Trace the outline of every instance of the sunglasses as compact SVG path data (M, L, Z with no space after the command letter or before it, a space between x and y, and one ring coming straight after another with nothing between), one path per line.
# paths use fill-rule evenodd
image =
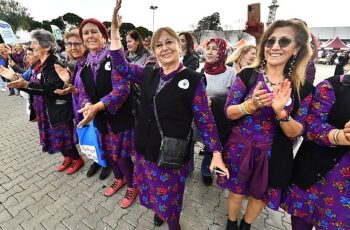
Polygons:
M280 48L284 48L289 46L293 40L287 37L281 37L281 38L277 40L278 44ZM265 47L270 48L272 48L276 42L276 38L271 38L267 39L265 43Z

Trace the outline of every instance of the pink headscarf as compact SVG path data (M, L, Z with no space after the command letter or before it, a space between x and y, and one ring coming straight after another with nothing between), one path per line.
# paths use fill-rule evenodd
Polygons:
M217 61L214 63L208 64L210 63L205 62L204 69L205 73L212 74L210 75L215 75L220 74L226 71L226 67L225 62L227 58L227 53L226 49L227 45L226 41L218 37L214 37L208 41L206 45L207 45L212 42L215 42L219 48L218 53Z

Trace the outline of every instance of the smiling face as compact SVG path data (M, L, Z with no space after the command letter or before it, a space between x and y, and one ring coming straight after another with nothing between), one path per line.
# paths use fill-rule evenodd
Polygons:
M155 44L154 48L155 54L158 60L161 64L162 66L171 65L175 65L179 63L180 57L180 46L178 42L177 42L175 38L165 31L162 31L158 40Z
M245 55L244 54L242 58L244 62L248 65L250 65L255 61L256 55L256 49L254 48L250 48L252 49L249 49L247 53Z
M139 45L139 41L135 40L129 35L126 36L127 47L128 51L132 53L136 53L137 50Z
M95 24L91 23L86 23L82 29L82 35L83 41L87 49L92 52L96 52L103 48L105 44L105 39L99 29Z
M275 29L268 39L265 45L264 52L266 62L268 66L280 66L284 67L292 55L296 55L299 50L295 41L295 34L294 30L290 27L280 27ZM275 40L274 44L272 45L272 40ZM290 43L287 45L288 41L289 39Z
M50 52L51 47L45 48L41 46L39 42L36 38L32 38L31 43L31 47L33 50L33 52L34 56L35 56L41 59L49 54L49 50Z
M38 57L35 56L33 52L34 51L28 50L26 52L26 61L30 64L32 65L34 63L38 60Z
M69 46L68 48L66 45L66 49L69 48L70 55L75 59L79 59L83 57L85 49L83 45L83 43L80 37L79 37L74 36L67 39L67 43Z
M217 46L216 42L212 41L213 42L208 43L205 50L205 62L211 64L215 63L218 59L219 49L218 44Z

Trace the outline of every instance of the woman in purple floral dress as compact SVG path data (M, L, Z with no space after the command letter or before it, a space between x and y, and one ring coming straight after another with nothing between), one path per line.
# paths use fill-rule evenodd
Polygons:
M80 112L84 114L84 118L78 125L78 127L87 124L92 120L98 130L100 142L103 152L103 156L111 166L115 177L112 184L104 193L105 196L111 196L117 192L122 186L127 185L126 192L120 203L121 208L127 208L134 202L137 192L133 184L133 163L130 158L134 151L134 119L132 113L132 107L129 82L121 78L115 71L111 69L110 51L106 43L108 39L108 33L106 27L99 21L93 18L83 20L80 26L79 31L80 36L89 51L85 64L81 71L80 76L79 95L81 108Z
M221 187L229 190L228 203L228 213L227 230L233 230L238 229L237 219L243 199L249 195L248 205L244 216L240 224L240 229L248 229L259 214L265 205L275 210L279 208L281 193L281 189L288 187L292 170L290 166L293 160L292 141L301 135L304 129L304 123L312 97L312 86L304 81L305 68L310 55L310 48L308 42L308 30L302 23L290 21L276 21L267 30L263 36L258 50L257 61L254 68L244 68L238 75L229 92L225 107L228 118L236 120L227 143L225 144L223 155L224 161L229 170L231 177L227 179L223 177L217 178L217 184Z
M330 230L341 230L350 229L350 120L350 75L343 76L335 76L323 81L317 85L310 110L310 113L306 121L306 133L304 141L299 149L294 161L293 178L293 182L285 194L281 207L292 215L292 230L311 230L313 226L317 229Z
M188 150L183 165L178 169L174 169L163 167L157 164L161 140L160 134L154 112L156 110L159 118L159 122L165 135L172 137L185 139L190 131L192 120L196 123L206 146L213 154L211 169L216 166L224 170L228 177L228 173L223 163L220 152L221 146L213 117L208 105L208 101L205 91L205 87L200 74L185 68L180 62L180 43L177 34L168 27L160 28L153 34L151 47L162 67L158 68L147 68L128 63L125 58L120 39L119 29L121 24L121 19L118 13L122 1L116 1L112 22L111 37L111 51L113 67L123 78L141 84L141 94L139 112L135 129L135 143L136 149L134 178L139 194L140 204L155 211L154 223L157 227L166 221L170 230L181 230L179 222L186 179L189 172L190 155ZM157 96L153 97L156 92Z
M31 33L32 37L31 45L35 56L39 57L39 62L32 71L32 74L29 83L22 78L8 84L9 87L21 88L21 90L33 95L33 106L35 110L39 128L40 142L43 151L50 153L61 152L64 157L64 161L56 170L63 171L67 169L66 173L71 174L75 172L85 164L75 145L77 141L74 135L73 121L72 100L71 95L58 95L53 92L64 87L64 83L59 77L54 68L54 64L58 63L58 59L54 54L56 47L55 39L53 35L47 31L43 30L36 30Z

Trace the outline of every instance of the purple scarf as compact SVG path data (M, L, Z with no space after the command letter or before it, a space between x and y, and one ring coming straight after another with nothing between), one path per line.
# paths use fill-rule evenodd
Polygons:
M100 50L96 53L89 52L86 59L86 64L91 67L92 71L93 71L94 78L96 81L96 75L97 71L100 67L101 64L106 58L109 54L109 48L110 47L106 46Z
M160 90L164 88L164 86L168 84L172 78L176 76L181 69L183 68L183 64L181 62L179 66L176 70L175 70L166 75L167 74L164 74L162 67L160 70L160 81L156 92L158 93Z

